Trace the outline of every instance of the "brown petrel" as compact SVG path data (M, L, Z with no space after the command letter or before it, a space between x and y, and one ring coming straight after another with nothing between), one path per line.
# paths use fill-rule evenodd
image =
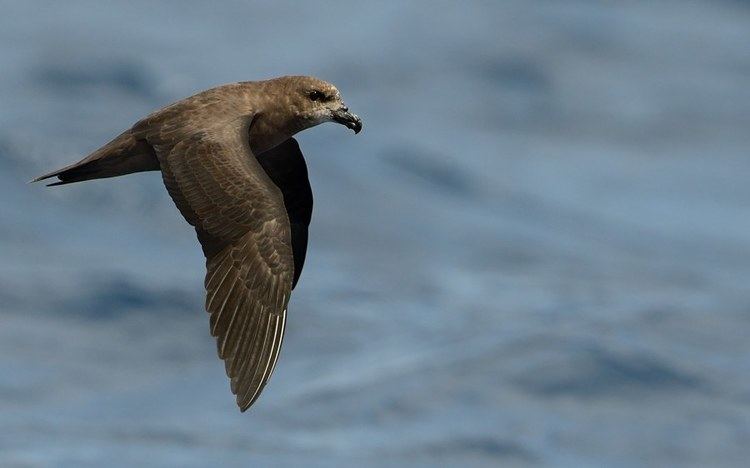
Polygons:
M37 178L34 182L57 176L58 181L49 185L59 185L144 171L160 170L167 190L186 221L194 227L206 258L206 309L210 315L210 333L216 337L219 357L223 360L239 408L244 412L256 401L275 367L284 333L288 301L304 264L313 201L304 158L293 135L300 131L328 121L338 122L358 133L362 127L361 119L349 111L336 87L322 80L305 76L288 76L264 81L233 83L206 90L152 113L81 161Z

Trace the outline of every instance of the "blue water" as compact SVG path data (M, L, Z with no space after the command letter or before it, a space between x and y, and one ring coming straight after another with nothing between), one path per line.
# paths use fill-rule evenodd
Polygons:
M750 4L737 1L647 2L424 2L1 2L0 28L0 467L191 466L572 466L745 466L750 455L750 85ZM336 83L366 127L358 137L336 125L322 126L300 134L316 198L308 261L292 300L285 343L275 375L252 411L238 413L202 309L203 260L192 230L182 221L155 172L49 190L25 181L82 157L153 109L212 85L283 74L312 74Z

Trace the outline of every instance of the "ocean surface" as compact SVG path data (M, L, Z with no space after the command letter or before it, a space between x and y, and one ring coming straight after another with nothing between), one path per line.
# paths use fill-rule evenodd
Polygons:
M0 1L0 467L221 467L540 466L587 467L748 466L750 445L750 3L742 1L571 1L423 2L79 2ZM334 82L365 125L359 136L333 124L300 133L316 199L307 264L291 302L281 361L258 403L244 415L237 410L203 312L203 259L192 229L180 218L156 172L49 189L28 179L82 158L152 110L203 89L227 82L268 78L285 74L311 74Z

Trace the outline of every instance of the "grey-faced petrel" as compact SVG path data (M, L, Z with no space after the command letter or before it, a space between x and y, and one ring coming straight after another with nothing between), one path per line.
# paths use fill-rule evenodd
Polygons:
M244 412L256 401L275 367L284 333L288 301L304 264L313 201L304 158L293 135L300 131L328 121L338 122L358 133L362 127L361 120L346 107L338 90L332 84L308 76L288 76L264 81L234 83L210 89L172 104L149 115L81 161L38 178L33 181L57 177L58 181L49 185L59 185L144 171L160 170L167 190L186 221L194 227L206 258L206 309L210 315L210 333L216 337L219 357L223 360L239 408Z

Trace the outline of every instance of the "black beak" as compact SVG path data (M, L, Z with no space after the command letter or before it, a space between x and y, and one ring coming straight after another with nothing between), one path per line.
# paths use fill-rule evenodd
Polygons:
M333 117L334 121L341 124L346 126L348 128L353 130L356 135L361 131L362 127L362 122L360 118L356 115L350 112L346 106L344 106L333 112Z

